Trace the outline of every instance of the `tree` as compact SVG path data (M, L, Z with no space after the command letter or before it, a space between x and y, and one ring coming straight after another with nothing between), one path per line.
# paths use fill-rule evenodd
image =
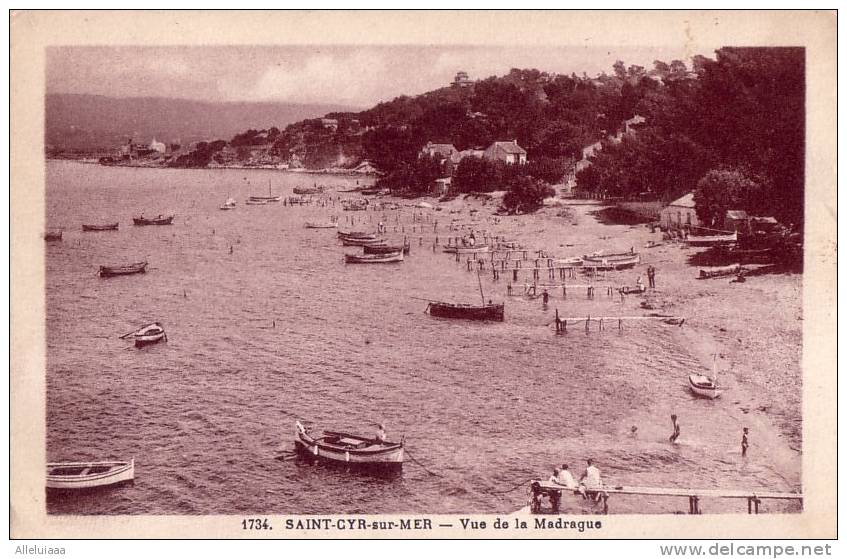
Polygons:
M545 183L536 179L527 176L523 176L515 179L512 183L509 191L504 195L503 202L504 208L511 213L530 213L535 211L541 207L544 199L555 195L555 191L552 187Z
M697 215L701 222L717 226L721 224L725 216L727 210L742 210L754 213L762 207L763 186L760 182L749 176L748 172L742 169L734 168L722 168L709 171L698 183L694 195Z
M467 193L472 192L491 192L502 188L502 174L496 165L490 161L482 158L471 156L463 158L459 163L454 173L452 182L453 189L457 192Z

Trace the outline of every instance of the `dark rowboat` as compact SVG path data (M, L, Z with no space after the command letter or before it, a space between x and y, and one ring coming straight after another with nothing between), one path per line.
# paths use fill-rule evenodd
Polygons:
M618 289L619 293L624 294L638 294L646 292L647 288L643 284L639 284L634 286L624 286Z
M148 262L144 261L121 266L100 266L99 271L100 277L109 277L142 273L146 273L146 269Z
M115 223L105 224L82 224L82 231L103 231L118 230L120 224L116 222Z
M306 195L322 193L324 191L323 187L318 187L314 188L310 187L293 187L293 193L295 194L302 195Z
M60 229L59 231L49 231L44 233L44 239L47 241L61 241L63 233Z
M121 337L122 338L133 338L136 347L141 347L157 343L161 341L167 341L167 336L160 322L154 322Z
M363 247L363 254L385 254L398 252L402 251L406 255L408 255L410 251L410 243L406 242L403 246L381 245L371 245L365 244Z
M384 239L378 238L371 239L357 238L341 238L342 244L344 246L373 246L384 245L385 243Z
M382 471L398 471L402 469L404 458L404 442L388 442L352 434L330 431L324 431L322 436L314 437L309 434L299 421L295 424L295 447L298 453L305 458L351 467Z
M46 488L53 490L81 490L125 483L134 480L134 460L127 462L116 461L94 462L47 463Z
M488 321L504 321L504 304L489 304L480 306L467 304L458 304L439 302L430 302L427 308L431 316L446 318Z
M133 222L136 226L159 225L171 225L174 218L173 214L167 217L160 215L155 218L145 218L143 217L133 218Z
M384 254L352 255L349 254L345 255L345 263L352 264L387 263L395 263L404 261L404 256L402 251L397 251L392 253Z
M359 231L352 231L348 232L342 231L338 231L336 235L340 238L346 238L369 239L375 239L379 236L374 233L363 232Z

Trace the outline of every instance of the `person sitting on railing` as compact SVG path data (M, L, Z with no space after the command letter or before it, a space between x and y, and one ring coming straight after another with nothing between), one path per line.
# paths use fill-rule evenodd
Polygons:
M590 495L595 501L599 501L601 491L603 486L599 469L593 464L593 460L589 458L587 461L587 467L584 474L580 479L580 483L579 490L583 497L587 499Z
M550 480L569 489L574 490L578 489L578 484L569 470L567 464L563 464L557 475L555 480Z

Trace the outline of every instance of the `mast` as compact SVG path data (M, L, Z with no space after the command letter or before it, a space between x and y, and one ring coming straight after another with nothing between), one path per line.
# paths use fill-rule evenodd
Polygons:
M480 294L482 299L482 305L484 306L486 305L481 283L480 275L479 270L477 274Z

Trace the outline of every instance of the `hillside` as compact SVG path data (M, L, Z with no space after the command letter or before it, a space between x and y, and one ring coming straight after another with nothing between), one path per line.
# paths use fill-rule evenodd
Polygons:
M111 150L131 138L140 142L148 142L155 137L161 141L189 143L197 140L227 139L249 127L265 128L272 125L281 128L293 122L348 108L334 105L275 103L218 103L166 98L114 98L94 95L48 94L45 101L45 140L47 145L57 150L75 150L92 151Z

